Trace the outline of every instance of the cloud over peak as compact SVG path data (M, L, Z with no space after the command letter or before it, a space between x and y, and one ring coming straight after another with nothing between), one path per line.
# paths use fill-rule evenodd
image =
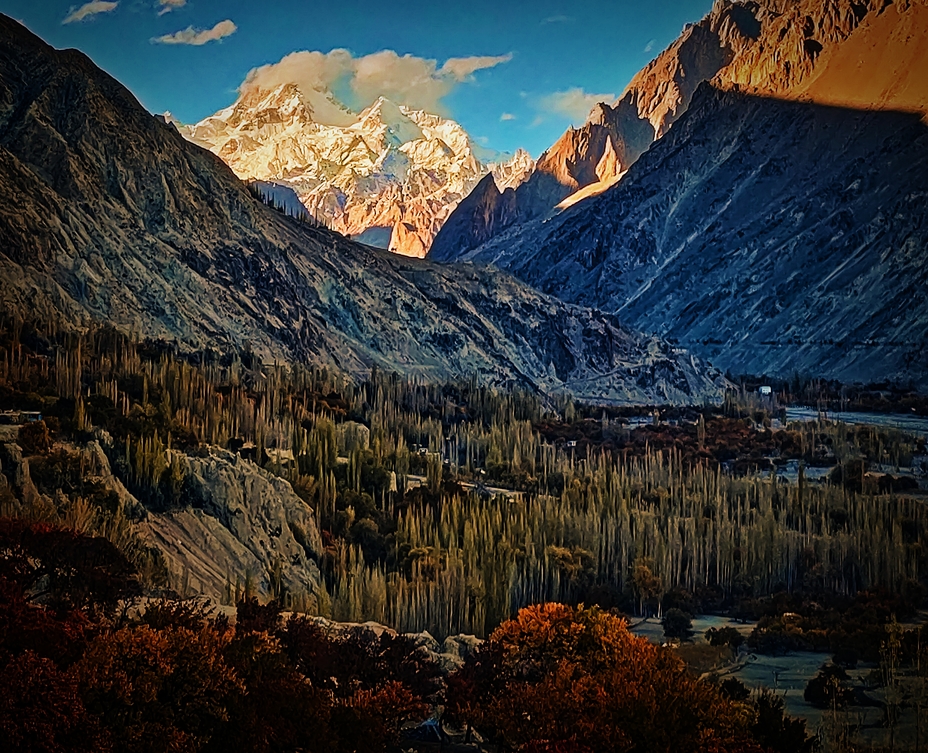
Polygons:
M543 110L568 116L574 123L585 121L593 107L598 103L615 101L616 97L615 93L587 93L580 86L564 91L554 93L543 98L541 104Z
M322 97L314 96L313 92L337 92L353 110L361 110L381 96L404 105L433 112L441 112L441 102L458 84L472 80L473 73L508 62L513 55L450 58L440 68L437 61L407 54L401 55L392 50L385 50L359 57L345 49L335 49L327 53L315 51L301 51L288 54L280 62L251 70L241 88L243 94L253 89L272 90L284 84L295 84L312 103L317 120L340 126L344 111L326 107L326 112L319 109L326 104Z
M213 41L218 41L234 34L237 30L237 26L230 20L225 20L218 23L211 29L199 30L191 26L183 30L151 40L156 43L174 45L184 45L201 46Z
M181 8L185 6L188 0L158 0L160 8L159 15L163 15L172 11L173 10Z
M511 61L513 57L512 53L500 56L476 56L447 59L438 74L449 75L459 82L469 80L476 71L492 68Z
M117 8L119 4L118 0L114 2L108 2L104 0L93 0L79 7L72 7L62 23L69 24L79 22L96 15L113 11Z

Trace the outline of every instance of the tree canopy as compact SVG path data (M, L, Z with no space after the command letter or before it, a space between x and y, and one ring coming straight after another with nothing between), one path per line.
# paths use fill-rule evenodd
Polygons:
M503 623L449 683L448 711L453 718L489 732L506 744L520 750L597 751L762 751L751 739L744 711L720 695L713 687L692 678L676 655L628 632L625 620L595 608L571 607L559 604L547 604L521 609L517 616Z

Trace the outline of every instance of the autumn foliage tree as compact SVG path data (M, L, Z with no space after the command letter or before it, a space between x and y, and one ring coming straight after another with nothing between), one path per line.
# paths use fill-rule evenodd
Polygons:
M106 539L86 535L76 531L24 520L0 519L0 578L17 585L30 601L47 605L59 610L64 609L112 610L120 601L140 594L141 590L135 570L125 555Z
M116 749L131 753L154 753L158 751L200 751L228 719L229 707L234 695L244 690L242 682L224 659L223 651L231 636L208 628L195 632L185 628L168 628L157 632L144 625L101 635L90 644L75 669L87 706L110 729Z
M74 674L60 668L51 660L28 651L11 658L0 670L0 739L4 750L22 753L101 753L111 750L109 738L104 727L86 709Z
M448 714L457 721L473 725L507 745L524 751L662 751L666 750L713 751L762 751L750 738L746 714L711 687L690 677L676 655L629 633L624 620L596 609L573 608L556 603L525 608L514 618L502 624L459 672L449 680Z

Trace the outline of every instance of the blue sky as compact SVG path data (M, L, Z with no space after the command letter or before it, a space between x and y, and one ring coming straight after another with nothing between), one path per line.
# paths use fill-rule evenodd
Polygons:
M406 0L398 4L375 0L345 0L322 3L293 0L49 0L0 0L0 10L23 23L54 46L78 48L127 86L151 112L170 111L183 122L195 122L231 104L251 70L275 64L296 51L318 51L326 55L290 57L288 65L263 70L263 78L274 79L292 72L327 82L356 109L377 93L399 98L403 91L462 123L472 136L494 149L512 151L521 146L537 157L572 123L582 122L594 95L618 95L636 72L677 36L685 23L696 21L709 11L712 0L615 0L506 2L502 0ZM410 76L421 82L409 89Z

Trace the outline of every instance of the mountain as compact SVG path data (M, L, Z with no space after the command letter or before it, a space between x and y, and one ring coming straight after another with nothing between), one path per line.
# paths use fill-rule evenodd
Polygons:
M615 184L628 169L686 110L698 85L719 73L741 52L756 42L759 21L755 14L765 19L756 2L745 5L718 0L709 15L697 24L688 25L678 39L632 79L619 99L611 105L602 102L594 107L586 123L578 129L571 128L540 157L531 176L514 190L514 197L503 202L499 213L492 216L475 215L463 218L469 207L463 205L453 213L454 221L437 236L430 251L432 258L441 261L455 260L460 253L474 248L510 226L547 216L563 202L565 207L602 192ZM462 233L462 228L469 228L473 234Z
M333 229L406 256L424 257L441 225L460 200L491 170L498 176L502 186L516 186L532 167L531 158L521 151L510 159L486 165L477 157L485 151L475 146L463 128L453 121L380 98L358 115L352 115L329 94L314 90L308 97L294 84L284 84L271 91L252 86L245 89L235 104L195 125L179 129L184 136L220 156L241 179L284 184L294 190L311 214Z
M182 138L174 126L149 115L123 86L100 70L79 51L55 51L10 18L0 17L0 305L3 314L78 327L100 321L139 335L176 341L181 349L250 350L265 360L299 360L361 375L374 366L430 381L477 377L481 383L528 388L612 401L679 402L717 397L724 384L717 372L659 340L624 329L617 317L566 304L533 291L506 274L469 268L446 267L370 249L316 224L295 219L266 205L216 156Z
M722 73L699 86L686 110L612 188L547 220L512 226L479 247L449 255L505 268L533 285L564 300L617 312L627 324L670 338L737 373L803 373L849 381L922 381L928 372L928 114L928 2L869 3L799 1L742 4L756 21L756 40L734 55ZM459 227L453 215L447 227Z

